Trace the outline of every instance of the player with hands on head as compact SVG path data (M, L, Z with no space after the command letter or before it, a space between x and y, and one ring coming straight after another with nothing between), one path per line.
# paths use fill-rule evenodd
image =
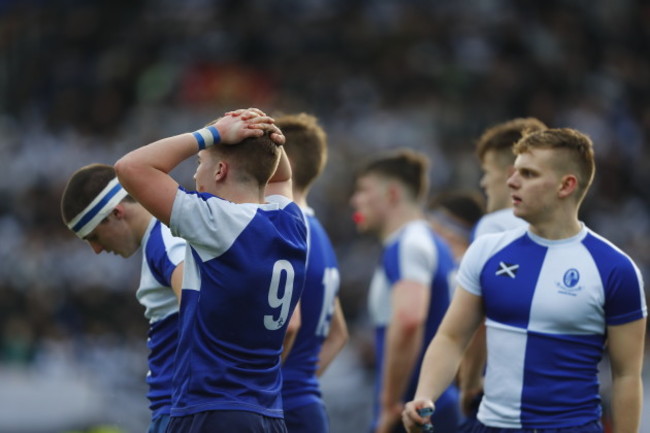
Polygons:
M181 304L179 342L176 354L171 417L167 432L196 433L210 431L223 431L284 433L286 429L283 419L280 373L282 346L290 318L299 300L303 287L307 254L307 229L304 217L298 206L292 201L291 168L282 146L284 137L271 118L255 108L230 112L198 131L168 137L138 148L123 157L114 165L120 182L145 208L170 227L171 232L187 240ZM187 192L168 174L172 169L198 152L198 164L194 177L197 191Z
M415 398L404 407L403 420L408 432L418 432L425 421L416 411L432 404L454 378L466 345L481 322L486 322L488 360L483 394L473 432L602 433L602 411L599 393L598 365L606 350L611 364L613 432L618 433L638 433L642 399L641 375L647 311L643 283L639 269L625 253L586 226L577 218L580 206L593 180L595 169L593 146L589 138L576 130L563 128L542 130L525 136L515 144L515 169L508 182L515 215L527 221L529 227L481 236L470 245L460 265L457 288L450 307L424 358Z
M147 342L149 371L146 379L152 417L148 433L164 433L169 420L172 398L173 361L178 335L178 312L186 244L184 240L171 235L169 228L153 217L150 212L128 195L117 180L114 168L109 165L96 163L82 167L73 173L67 183L61 198L61 212L64 223L81 239L87 242L97 255L103 251L119 254L126 259L142 248L142 263L140 281L136 294L138 300L145 308L145 315L150 324Z

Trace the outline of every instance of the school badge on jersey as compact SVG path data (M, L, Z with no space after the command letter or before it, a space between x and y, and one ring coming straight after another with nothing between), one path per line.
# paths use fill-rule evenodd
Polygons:
M578 270L574 268L569 268L564 274L561 282L556 282L557 287L560 289L558 293L574 296L583 288L579 285L580 279L580 274Z

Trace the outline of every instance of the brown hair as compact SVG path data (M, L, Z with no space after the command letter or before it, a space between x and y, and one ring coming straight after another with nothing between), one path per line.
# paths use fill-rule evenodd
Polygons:
M80 168L72 174L67 183L62 194L60 206L62 219L66 224L74 218L91 203L116 175L113 166L104 164L94 163ZM128 195L124 200L131 201L135 201Z
M549 129L524 136L513 148L516 155L522 154L536 148L560 150L566 154L561 158L557 158L558 168L567 171L574 172L578 180L578 202L582 201L587 191L593 180L595 173L595 160L592 140L586 135L574 129L566 128L561 128L557 129Z
M299 190L306 190L322 171L327 161L327 136L315 117L305 113L278 116L275 123L282 131L286 139L284 147L291 164L293 184Z
M480 160L483 161L488 151L495 151L501 159L511 165L514 162L515 156L512 150L513 145L521 139L526 134L546 129L548 128L544 123L537 119L532 117L526 118L517 118L492 126L483 133L477 142L476 147L476 153Z
M429 161L426 155L408 149L404 149L396 152L395 154L374 160L365 165L358 173L358 177L373 174L398 181L403 184L415 200L421 200L427 195L428 189L428 178L427 173Z
M277 168L280 159L281 151L280 147L271 139L269 133L266 133L259 137L253 137L247 138L234 145L228 145L221 143L216 144L208 149L214 152L219 156L230 162L237 168L236 175L238 180L244 182L254 181L261 187L265 186Z

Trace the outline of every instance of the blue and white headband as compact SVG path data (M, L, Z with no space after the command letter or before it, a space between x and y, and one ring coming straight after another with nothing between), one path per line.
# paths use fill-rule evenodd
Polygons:
M122 187L117 178L113 178L107 185L88 206L67 224L68 228L74 232L79 238L83 239L95 229L99 223L105 219L122 200L129 193Z

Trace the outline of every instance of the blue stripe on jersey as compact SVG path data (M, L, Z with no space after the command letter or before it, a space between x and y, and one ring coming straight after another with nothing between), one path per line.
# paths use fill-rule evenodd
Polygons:
M618 325L643 318L647 314L643 291L625 290L630 287L642 287L642 283L640 273L629 257L616 248L607 241L590 233L582 242L591 254L599 270L601 279L605 284L606 289L605 318L608 325Z
M150 402L150 408L153 412L152 419L164 414L169 415L172 401L172 390L173 362L178 336L178 313L174 313L161 320L151 324L149 331L147 345L149 350L148 363L150 370L146 381L149 386L149 390L147 396Z
M315 403L321 402L321 396L318 379L316 374L320 351L323 343L329 331L329 326L334 309L334 302L339 290L339 277L337 260L331 243L324 229L313 215L307 217L310 233L309 257L306 273L305 286L302 294L300 306L301 310L301 325L290 353L282 367L283 384L282 391L283 404L285 411Z
M162 286L171 287L171 276L177 265L172 262L168 256L161 229L162 223L156 219L155 225L150 233L149 238L145 246L145 255L147 262L152 274L160 284Z
M581 425L600 418L601 413L597 365L600 361L604 343L604 335L558 335L528 332L525 357L527 366L524 371L521 401L521 421L524 426L532 422L539 428L558 427L558 419L562 419L562 424L569 426Z
M512 326L523 328L528 326L532 301L538 277L546 252L546 248L534 243L527 237L521 237L493 256L486 263L480 279L483 292L486 314L489 319ZM509 271L516 274L516 278L512 278L507 271L514 266L518 267Z

